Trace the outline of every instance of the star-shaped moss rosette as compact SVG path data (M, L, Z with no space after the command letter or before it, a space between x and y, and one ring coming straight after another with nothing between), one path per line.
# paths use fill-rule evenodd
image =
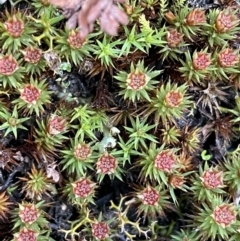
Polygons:
M85 207L90 203L94 205L95 205L94 199L95 193L95 189L97 188L97 184L92 181L90 177L85 176L83 176L78 179L79 180L74 181L71 177L68 182L65 186L63 190L63 193L68 199L71 203L78 205L81 207Z
M191 107L193 102L190 100L190 96L187 96L186 94L188 86L186 83L182 85L178 86L177 84L172 84L169 80L166 85L163 84L160 88L156 90L155 95L151 98L151 102L146 104L139 108L140 115L148 118L152 113L154 116L154 122L157 123L162 122L165 126L168 122L175 123L175 119L181 119L183 115L187 110L187 109Z
M33 13L36 14L38 17L45 13L47 11L49 12L51 17L53 16L57 16L59 13L59 12L55 6L51 4L50 4L49 0L32 0L31 3L31 4L34 8L35 12Z
M181 134L181 130L174 125L170 125L168 124L164 126L165 127L161 129L161 138L162 142L166 145L171 145L176 146L180 141Z
M5 89L8 85L10 87L14 87L15 88L19 86L24 76L23 75L24 69L21 67L20 67L18 62L12 54L6 55L0 55L0 83Z
M166 59L177 60L178 62L179 56L179 55L183 53L183 49L188 46L188 44L184 42L183 38L184 36L185 35L179 32L178 32L176 28L169 28L166 30L165 37L164 35L166 43L163 47L159 52L160 53L163 60L163 61Z
M208 76L211 76L212 72L217 68L212 65L212 61L211 54L207 52L207 48L205 49L201 51L196 51L191 55L192 54L188 50L185 54L185 60L179 59L182 65L183 66L179 68L180 73L182 73L182 76L186 78L190 84L195 83L199 83Z
M46 218L45 219L44 214L42 210L44 202L44 201L37 202L36 204L23 201L18 207L13 210L13 221L14 225L13 230L19 229L26 227L38 232L39 230L47 227L48 222Z
M33 39L32 36L36 31L36 30L30 23L27 19L25 15L24 15L18 10L11 13L10 13L6 11L3 22L1 20L0 27L0 32L1 34L0 39L0 43L4 51L5 49L7 53L14 53L16 52L24 46L27 46L33 43Z
M174 148L168 148L163 145L159 147L157 147L156 143L151 143L148 149L148 151L142 153L140 157L140 159L135 165L136 167L140 167L141 169L139 176L141 180L145 182L148 178L152 181L156 181L159 185L163 182L166 186L170 185L168 183L168 179L171 174L177 169L178 165L178 157L177 153L178 149Z
M240 156L240 146L238 146L235 151L231 153L232 152L227 153L227 156L224 162L222 165L224 172L224 181L229 189L230 192L232 193L239 192L240 188L240 177L239 172L240 168L240 164L239 160Z
M187 156L189 154L192 155L197 153L201 151L202 145L202 129L200 128L194 128L196 127L190 128L189 124L188 126L187 124L183 129L182 127L181 140L181 144L183 153L186 153Z
M121 89L122 89L119 93L119 95L123 95L125 100L126 99L127 99L133 102L141 100L145 100L146 101L151 102L150 92L157 87L154 86L160 82L153 79L163 71L152 71L152 69L148 70L148 68L144 68L144 61L140 61L136 64L136 68L133 63L131 63L130 70L129 72L121 71L114 78L118 80L119 81L118 83Z
M199 173L195 173L195 175L192 179L192 182L191 189L193 192L194 197L198 200L202 202L207 201L211 202L212 198L217 195L225 194L226 192L222 189L225 187L223 179L224 177L224 172L219 168L221 167L209 167L209 166L206 160L203 168L200 164Z
M125 11L129 18L129 22L133 22L134 20L139 18L141 14L144 10L144 8L140 5L138 4L136 0L133 1L124 3L123 2L123 7Z
M215 63L214 63L216 67L216 70L214 70L214 75L218 78L227 82L229 82L230 76L236 75L240 73L239 66L238 68L239 60L239 51L228 47L223 47L222 50L218 50L218 49L214 52L213 57Z
M42 50L38 48L31 45L32 46L29 46L23 50L21 51L23 55L24 61L24 66L26 73L31 75L32 76L36 76L34 75L40 76L45 69L46 65L46 60L45 62L42 56Z
M181 33L185 35L188 39L192 40L192 38L200 32L202 28L202 26L206 25L206 20L205 11L199 8L191 9L186 5L180 9L176 7L174 13L170 12L168 12L165 16L165 17L171 24L175 25L174 27Z
M10 207L11 207L13 203L10 201L9 197L6 192L2 192L0 195L0 220L3 221L7 220L8 219L8 215L11 211Z
M227 8L222 11L219 11L215 20L215 24L216 30L218 33L227 33L236 34L239 29L239 26L240 20L237 15L237 10L233 12L231 8Z
M28 171L26 176L18 178L22 181L22 186L21 193L25 193L25 196L30 199L33 200L40 200L46 195L50 195L47 193L54 190L53 184L52 186L50 179L48 179L47 175L43 168L41 169L37 169L33 163L33 165L31 169L29 173Z
M70 139L70 147L68 147L61 151L62 155L62 159L60 163L63 165L62 170L66 170L68 174L72 174L72 173L76 174L78 178L85 175L88 169L93 170L94 163L96 162L97 156L95 152L95 145L94 141L93 141L89 143L85 142L84 138L80 137L80 138L76 136L74 139Z
M124 141L120 135L118 137L119 139L117 143L117 149L113 151L115 155L123 157L122 158L122 160L123 168L126 164L127 161L130 165L132 160L133 160L133 156L139 156L140 152L136 151L134 147L134 142L127 140L128 141Z
M39 46L44 42L49 48L49 50L53 50L53 42L56 38L56 37L60 35L59 30L56 26L57 23L64 19L63 15L51 16L51 12L50 11L46 11L43 15L42 13L39 19L32 16L33 15L28 16L29 20L32 20L32 24L33 28L39 30L37 31L38 35L32 36L32 39L37 42Z
M34 142L36 145L37 149L43 153L43 152L50 153L54 155L56 155L55 151L60 147L63 145L64 141L68 140L68 137L64 135L68 131L69 127L68 119L62 116L54 114L53 114L49 116L44 120L36 120L36 127L34 128L34 132L33 134L34 138Z
M112 235L114 231L114 230L111 229L111 227L114 221L114 218L111 218L107 220L105 220L101 212L96 219L95 217L93 220L88 220L90 221L88 225L85 226L87 227L83 229L83 231L84 237L89 238L93 241L113 241Z
M131 127L129 126L124 126L125 130L126 130L128 135L129 135L128 140L129 143L134 143L134 147L136 151L137 150L147 149L147 143L149 142L153 142L157 143L156 137L152 134L151 135L151 130L152 130L157 126L155 125L149 125L146 123L147 119L148 118L146 118L142 120L138 117L135 118L135 119L132 117L130 117Z
M62 31L60 32L61 36L57 37L56 43L54 47L54 50L60 52L61 56L65 58L67 62L72 63L77 66L82 62L84 57L90 56L90 52L93 51L89 42L93 34L90 34L87 39L81 39L79 32L81 30L75 29L69 31L69 30Z
M52 91L48 91L47 89L47 85L44 80L35 80L31 78L29 83L25 83L21 84L18 90L20 94L20 97L11 103L16 104L18 109L22 110L22 112L28 114L26 115L30 115L35 112L37 116L41 116L39 115L44 112L44 105L52 103L51 102L51 97Z
M119 58L120 53L119 44L120 46L122 42L121 39L119 39L113 40L113 38L108 36L105 33L103 39L99 40L97 39L95 43L93 44L92 42L91 46L93 47L93 56L95 56L95 59L100 61L101 65L103 66L105 70L109 70L110 73L112 73L113 69L115 66L114 60L118 58Z
M196 207L195 213L187 216L191 218L188 226L193 228L197 230L196 237L200 240L209 240L213 241L220 240L227 240L235 234L239 228L240 222L238 219L239 208L232 203L226 202L228 201L223 201L221 197L213 197L210 202L202 202L201 205Z
M105 151L104 153L100 154L98 159L96 163L96 169L97 179L100 184L106 175L107 175L111 178L110 179L118 178L116 179L122 180L122 175L123 171L122 166L123 160L122 156L119 155L119 153L117 154L116 155L117 151L113 150L110 152Z
M27 128L21 124L31 118L29 117L22 117L24 118L19 117L16 106L15 106L11 114L7 109L2 109L0 113L0 123L2 123L0 126L0 130L5 130L4 136L6 136L10 133L13 132L14 137L17 139L17 131L18 129L27 130Z
M179 200L178 195L177 195L180 190L187 193L190 189L191 191L191 187L188 186L188 176L195 172L193 171L184 171L180 169L178 169L168 177L168 189L172 199L175 205L179 205ZM181 155L180 158L181 160ZM180 200L181 202L181 199Z
M48 227L48 229L44 229L37 231L35 231L29 228L25 227L23 227L23 228L19 230L19 232L13 234L14 238L13 237L12 241L21 241L25 240L34 241L54 241L50 236L50 231Z
M165 209L170 209L171 207L171 203L169 200L169 195L167 194L167 190L163 189L164 188L160 185L159 185L155 187L150 185L151 184L147 184L144 186L134 186L133 198L135 198L133 200L128 202L133 206L136 206L138 216L143 215L144 221L147 217L151 217L151 220L155 220L160 217L164 217L165 215Z
M226 44L230 40L232 40L236 38L238 33L240 29L239 24L239 20L240 22L237 12L238 10L233 11L233 9L229 7L222 10L218 9L210 9L207 15L207 17L209 24L204 26L203 25L203 30L201 33L204 37L203 36L205 42L206 37L208 42L211 47L215 45L222 46Z
M19 232L14 234L14 239L12 240L16 241L29 240L33 241L37 241L38 239L38 237L39 233L35 231L25 227L24 228L19 231Z
M92 140L96 140L95 131L98 131L103 132L105 127L109 121L108 117L104 111L99 110L95 110L92 108L87 104L83 106L81 105L76 108L74 108L72 115L71 123L73 128L76 128L77 132L76 131L76 136L83 138L88 137Z
M97 221L92 224L92 237L93 235L94 239L99 240L107 240L109 236L109 228L107 223L105 222L99 222Z

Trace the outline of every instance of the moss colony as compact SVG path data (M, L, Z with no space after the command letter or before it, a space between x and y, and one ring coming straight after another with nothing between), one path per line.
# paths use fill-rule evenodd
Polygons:
M65 27L66 21L61 10L44 0L20 1L11 0L1 5L0 30L0 139L0 239L4 241L147 241L240 241L240 214L239 210L240 192L240 103L239 90L240 86L239 35L239 1L219 1L206 3L202 9L183 0L130 0L117 6L128 15L129 23L118 28L118 35L113 37L101 31L98 20L94 26L94 30L85 38L81 38L81 28L69 30Z

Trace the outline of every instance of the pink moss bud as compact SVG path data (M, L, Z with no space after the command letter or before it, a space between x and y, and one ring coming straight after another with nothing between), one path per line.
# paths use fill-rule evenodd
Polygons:
M171 30L167 31L167 35L166 37L167 43L170 48L176 48L182 41L184 35L180 33L175 29L169 29Z
M201 179L204 186L208 189L219 188L223 187L223 172L217 170L212 169L205 171L200 178Z
M197 8L190 11L186 17L186 24L189 26L193 26L200 25L206 22L206 18L205 13L203 10Z
M92 225L92 235L96 238L100 240L106 240L104 239L108 238L109 234L109 228L107 224L108 223L102 222L97 222L93 224Z
M227 9L220 12L219 13L215 21L216 31L219 33L225 33L232 29L233 28L238 25L239 21L237 17L232 13L232 10L228 9Z
M16 17L18 16L14 15L13 14L12 18L8 19L4 24L4 25L6 29L6 30L11 37L16 38L17 38L21 36L24 30L24 24L22 20Z
M114 173L117 167L117 162L116 158L111 155L107 153L105 153L98 159L97 164L97 173L106 174L110 174Z
M20 209L19 213L19 217L20 217L23 223L27 224L31 224L37 220L39 216L39 214L38 210L34 204L21 204L23 205L19 205L19 209Z
M179 175L171 175L169 178L168 182L170 186L171 186L175 189L176 188L181 188L183 186L184 182L184 177Z
M14 241L37 241L37 238L38 234L34 231L25 227L21 230L21 231L14 235Z
M239 62L238 54L236 52L229 48L227 48L223 50L218 54L218 64L222 67L231 67L235 65Z
M87 178L83 178L77 181L72 184L73 188L73 193L74 193L76 197L85 198L87 198L92 192L94 188L94 187L96 184L92 182L88 179Z
M18 64L14 57L11 55L6 55L8 56L4 56L0 58L0 74L7 76L9 76L13 74L14 74L14 73L18 68Z
M23 52L24 56L24 60L27 62L34 64L38 63L40 61L42 54L41 50L33 47L31 46L32 47L27 47Z
M211 62L210 54L208 54L204 52L194 52L193 57L193 68L196 70L203 70L210 66Z
M236 210L235 206L231 204L227 204L223 203L215 208L213 213L212 216L214 220L216 223L224 228L225 228L236 222Z
M174 154L170 151L168 150L164 150L157 154L157 155L154 160L154 165L158 170L163 171L168 173L172 171L176 163L176 158Z
M66 119L63 118L63 117L55 115L51 115L51 116L48 122L47 127L47 132L51 135L56 135L62 133L66 128Z
M72 30L69 34L68 38L67 40L69 44L72 48L77 49L81 48L85 42L85 39L82 39L80 36L79 31Z
M178 107L181 103L183 99L183 95L178 91L171 91L167 93L165 97L165 103L167 107L171 108Z
M158 191L156 191L153 187L152 188L149 184L145 189L140 192L137 197L141 200L144 205L153 206L157 206L158 204L159 199L160 197Z
M26 102L30 104L36 104L36 103L40 96L41 90L36 87L32 84L28 84L23 87L23 88L19 90L21 95L20 98Z
M84 160L91 156L92 151L90 146L84 143L80 143L82 144L77 144L79 145L75 146L74 151L74 156L79 160Z
M143 89L146 84L148 83L149 79L149 77L138 69L136 69L136 70L128 75L127 80L127 87L128 89L137 90L135 91Z

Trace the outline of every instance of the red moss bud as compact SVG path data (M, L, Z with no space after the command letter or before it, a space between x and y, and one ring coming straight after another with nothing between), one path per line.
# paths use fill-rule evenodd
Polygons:
M176 158L174 154L170 151L167 150L163 151L162 151L156 155L154 162L154 165L157 169L161 171L168 172L168 173L172 171L176 162Z
M21 231L14 235L14 241L37 241L37 238L38 234L34 231L25 227L21 230Z
M138 196L139 199L141 199L143 204L151 206L156 206L158 205L159 197L160 197L157 191L152 187L148 185L144 190L142 190Z
M96 238L100 240L105 240L109 235L109 229L108 225L104 222L97 222L92 225L92 235Z
M83 178L77 181L72 184L73 188L73 193L74 193L76 197L85 198L86 198L90 195L93 190L93 189L96 184L92 182L88 179L87 178Z
M19 217L20 217L23 223L27 224L31 224L37 220L39 216L38 210L34 204L24 204L20 205L19 209L20 209L19 213Z
M167 93L165 97L165 102L166 106L171 108L178 107L181 103L183 99L183 95L178 91L171 91Z
M71 30L73 31L70 31L69 35L67 40L69 44L72 48L77 49L81 48L85 42L85 39L82 39L80 36L79 31Z
M24 30L24 24L22 20L16 17L18 16L14 15L13 14L12 18L8 19L4 24L4 25L6 29L6 30L11 37L16 38L17 38L21 36Z
M235 206L231 204L227 204L223 203L215 208L212 216L216 223L225 228L236 222L236 213Z
M215 21L216 31L219 33L223 33L227 32L233 28L238 25L239 21L237 17L234 15L230 9L226 9L226 10L221 11L218 15Z
M196 70L203 70L210 66L211 63L210 54L208 54L204 52L195 52L193 55L193 68Z
M135 69L137 70L133 72L128 75L127 80L127 87L128 89L137 90L135 91L143 89L145 85L146 85L149 80L149 78L145 75L147 74L145 74L138 69Z
M18 64L14 57L11 55L7 55L9 56L3 56L0 60L0 74L7 76L12 75L18 68Z
M223 50L218 54L218 64L222 67L231 67L235 65L239 62L238 54L236 52L229 48L227 48Z
M41 50L33 47L31 46L32 47L27 47L23 52L24 56L24 60L27 62L29 62L33 64L35 64L39 62L41 58L42 54Z
M223 173L224 172L212 169L204 172L200 178L201 179L204 186L208 189L218 188L223 187Z
M91 154L92 153L91 148L91 147L86 144L82 143L83 144L79 144L75 147L74 152L74 156L79 160L84 160L88 158Z
M29 84L27 85L25 85L24 88L19 90L21 95L20 98L24 100L26 102L30 104L36 104L36 102L39 98L40 96L41 90L34 86L35 85Z
M196 8L189 12L187 16L186 17L186 23L188 26L192 26L201 25L201 24L206 22L206 18L205 13L203 10L199 9Z
M106 174L110 174L114 173L117 167L117 162L116 158L107 153L105 153L98 159L97 164L97 173Z
M167 31L167 35L166 37L167 43L170 48L176 48L182 41L184 35L180 33L176 30L174 29L170 29L172 30Z
M48 122L47 127L47 132L51 135L56 135L61 133L65 130L66 124L66 120L62 117L55 115L51 115L51 116Z

